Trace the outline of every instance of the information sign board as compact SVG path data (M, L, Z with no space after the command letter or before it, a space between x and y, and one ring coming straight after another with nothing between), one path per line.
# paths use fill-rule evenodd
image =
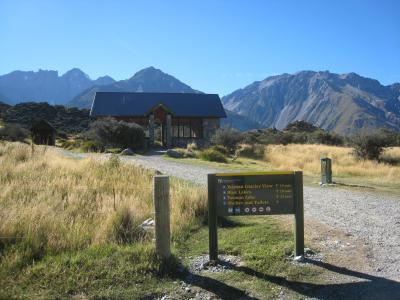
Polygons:
M224 174L215 174L216 182L216 189L217 211L218 216L247 215L263 215L286 214L294 214L294 185L293 172L280 172L278 173L254 173L232 174L228 173Z
M250 216L263 215L294 214L295 218L295 256L304 255L304 222L303 199L303 185L302 172L298 171L292 172L273 172L239 173L220 173L208 175L208 211L209 233L209 250L210 260L214 261L218 259L217 218L224 216Z

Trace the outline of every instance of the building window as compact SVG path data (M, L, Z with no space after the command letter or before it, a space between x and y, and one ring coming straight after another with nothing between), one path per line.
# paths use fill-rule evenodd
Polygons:
M173 118L172 121L172 133L173 137L178 138L202 138L202 119L198 118Z

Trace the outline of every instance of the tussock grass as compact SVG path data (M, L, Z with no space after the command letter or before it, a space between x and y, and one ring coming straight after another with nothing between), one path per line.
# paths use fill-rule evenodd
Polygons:
M266 147L266 151L264 159L271 168L278 170L286 170L295 169L302 170L306 175L313 176L319 176L320 172L320 156L329 156L332 160L332 169L334 177L343 177L357 179L365 179L372 183L381 184L389 183L395 185L400 185L400 166L395 164L400 160L400 148L396 147L386 149L381 162L366 160L358 160L352 153L352 148L321 145L308 145L290 144L285 146L281 145L271 145Z
M1 143L0 148L0 208L0 269L15 270L40 259L47 253L60 253L64 251L80 251L90 247L113 244L139 243L147 238L137 226L146 219L153 216L152 183L152 173L143 169L121 164L116 156L105 162L94 161L90 159L76 160L60 156L56 151L42 147L36 147L33 152L30 146L18 143ZM177 180L171 179L171 223L173 239L179 239L200 222L206 208L206 194L204 189Z

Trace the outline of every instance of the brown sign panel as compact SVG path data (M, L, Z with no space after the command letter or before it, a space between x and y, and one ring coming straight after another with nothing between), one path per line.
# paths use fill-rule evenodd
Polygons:
M215 174L215 189L217 204L217 216L223 216L248 215L264 215L291 214L295 214L294 201L294 172L261 172L259 173L225 173Z

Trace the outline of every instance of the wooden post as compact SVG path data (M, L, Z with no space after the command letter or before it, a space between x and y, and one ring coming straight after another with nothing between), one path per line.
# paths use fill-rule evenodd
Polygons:
M208 174L208 215L209 237L209 257L210 261L218 261L218 249L217 228L217 204L215 196L215 190L216 186L215 178L215 174Z
M303 177L301 171L294 171L294 194L295 216L295 256L304 256L304 215L303 192Z
M155 213L155 230L156 248L156 252L159 256L163 258L167 258L171 255L170 244L170 217L169 194L169 177L164 175L154 176L153 197L154 201Z
M321 184L331 184L332 182L332 172L331 159L327 157L321 157Z

